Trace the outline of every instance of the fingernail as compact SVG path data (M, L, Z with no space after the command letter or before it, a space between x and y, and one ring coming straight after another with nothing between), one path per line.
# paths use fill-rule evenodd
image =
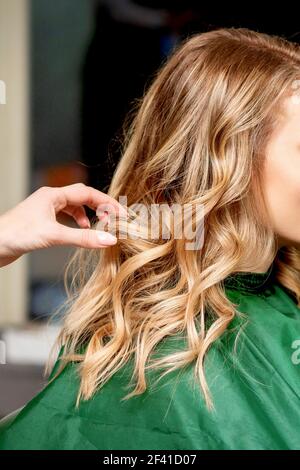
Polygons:
M103 219L109 216L110 215L106 213L108 212L101 211L100 213L100 210L97 214L97 215L99 219Z
M117 238L109 233L107 232L103 232L97 231L97 235L100 242L103 243L115 243L117 242Z

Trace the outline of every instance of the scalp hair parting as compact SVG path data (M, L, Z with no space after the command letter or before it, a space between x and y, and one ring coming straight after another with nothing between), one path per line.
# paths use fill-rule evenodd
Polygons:
M260 182L265 146L281 117L284 98L293 92L293 85L300 75L300 58L299 45L277 36L272 36L243 28L223 28L193 35L184 40L161 66L142 98L138 99L125 129L121 158L107 193L118 201L120 196L126 196L128 207L138 203L149 207L153 204L190 204L203 207L204 229L204 242L199 250L186 250L184 238L153 239L143 230L137 238L130 235L136 233L134 221L117 219L119 230L127 230L128 238L119 238L116 245L97 250L78 248L66 267L64 280L68 298L61 332L54 347L63 347L61 363L52 381L71 360L77 362L80 381L76 406L83 400L87 400L132 358L135 387L124 399L144 393L148 386L145 370L164 371L160 378L172 371L191 365L208 409L214 407L204 368L205 357L209 349L226 331L234 317L241 314L226 296L223 281L233 272L257 270L260 263L274 262L276 278L294 294L300 307L300 254L297 247L283 247L277 250L277 240L268 219ZM178 334L186 339L186 347L153 360L155 350L164 340Z

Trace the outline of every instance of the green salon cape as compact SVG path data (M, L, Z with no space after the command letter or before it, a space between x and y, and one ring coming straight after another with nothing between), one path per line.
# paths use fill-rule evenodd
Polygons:
M10 423L3 427L0 434L0 449L68 449L121 450L144 449L149 450L252 449L300 449L300 311L291 292L276 282L272 274L273 266L265 273L236 273L225 279L226 295L236 304L239 311L246 314L246 319L234 318L227 331L209 350L205 364L206 376L215 407L214 411L208 411L197 382L193 382L193 365L168 374L153 387L151 385L158 372L147 373L149 387L144 394L120 401L132 388L127 387L132 371L131 361L121 369L88 401L82 402L77 410L75 404L79 382L76 370L76 363L70 363L58 377L33 398ZM185 348L185 340L177 335L162 342L161 352L170 352ZM235 351L234 347L237 331L239 332Z

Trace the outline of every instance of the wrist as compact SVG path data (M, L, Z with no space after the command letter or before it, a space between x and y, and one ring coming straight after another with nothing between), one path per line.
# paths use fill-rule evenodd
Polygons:
M9 264L19 257L15 254L12 246L11 245L12 240L12 236L10 232L10 225L4 214L0 218L0 267L2 267Z

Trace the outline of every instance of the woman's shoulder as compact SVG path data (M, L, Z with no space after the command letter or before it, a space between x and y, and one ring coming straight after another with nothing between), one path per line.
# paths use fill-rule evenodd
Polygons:
M79 385L78 362L68 363L60 374L47 384L45 388L25 406L14 421L0 436L0 449L206 449L242 449L279 448L284 441L289 448L296 448L297 429L300 416L296 387L298 376L295 366L282 359L286 346L282 341L282 331L266 337L268 324L265 320L266 329L261 329L261 323L251 322L242 325L238 317L225 334L211 345L205 359L205 374L215 408L208 411L199 383L195 378L196 361L163 376L157 371L147 371L147 390L124 401L125 396L132 390L129 386L134 364L131 360L113 375L89 400L81 401L79 408L75 407ZM187 347L187 338L180 334L165 339L158 348L159 354L179 353ZM281 422L277 423L276 402L286 409L294 409L291 416L281 417ZM60 362L59 356L50 377L54 377ZM280 430L275 437L269 429L277 429L280 423Z
M59 375L53 378L60 364L62 349L50 375L53 380L23 408L14 421L0 433L0 449L67 449L71 448L96 449L143 449L152 448L157 449L172 448L177 449L196 448L203 437L203 447L217 445L210 432L199 429L199 414L201 409L205 412L204 400L193 381L193 370L191 366L176 370L163 377L156 371L146 373L147 387L145 392L125 400L123 399L132 389L129 385L133 370L133 361L130 361L120 369L87 401L81 401L79 407L75 407L79 385L78 363L68 363ZM184 347L185 341L179 336L169 338L160 345L159 354L166 354Z

